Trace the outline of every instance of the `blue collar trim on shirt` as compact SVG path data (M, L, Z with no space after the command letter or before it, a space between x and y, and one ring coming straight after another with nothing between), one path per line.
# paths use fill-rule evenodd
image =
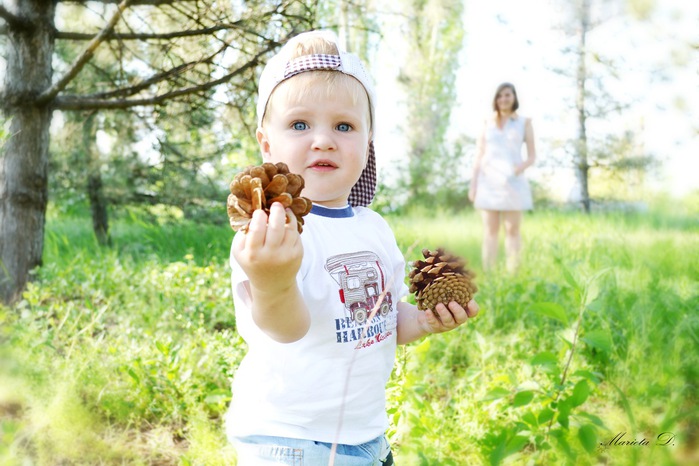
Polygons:
M311 211L312 214L314 214L325 217L334 218L346 218L353 217L354 213L352 207L349 205L343 208L330 208L322 206L315 204L313 204Z

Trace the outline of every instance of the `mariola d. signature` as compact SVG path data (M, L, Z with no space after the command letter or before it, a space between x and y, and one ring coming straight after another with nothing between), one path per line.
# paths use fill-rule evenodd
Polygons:
M627 432L618 432L613 438L606 442L599 442L599 448L605 450L614 446L675 446L675 434L671 432L663 432L657 435L654 441L644 437L640 439L625 439Z

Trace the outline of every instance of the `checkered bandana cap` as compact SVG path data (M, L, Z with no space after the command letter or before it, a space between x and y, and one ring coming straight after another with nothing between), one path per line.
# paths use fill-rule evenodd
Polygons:
M260 78L258 100L257 104L258 126L261 126L267 104L274 89L283 81L303 72L321 70L335 70L353 77L359 81L366 90L369 100L372 125L375 120L375 92L369 76L359 58L354 54L342 51L334 34L327 31L311 31L297 36L292 39L282 48L278 54L271 58L265 67ZM376 187L376 165L374 143L370 140L368 158L367 163L359 179L351 190L348 201L351 206L368 206L373 200ZM302 56L289 60L285 59L292 47L308 35L320 36L334 43L340 51L340 55L315 54Z

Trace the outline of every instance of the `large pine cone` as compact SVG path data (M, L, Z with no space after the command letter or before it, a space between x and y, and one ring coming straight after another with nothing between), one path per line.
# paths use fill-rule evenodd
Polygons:
M227 210L232 230L246 232L254 210L262 209L269 215L271 205L275 202L279 202L286 208L290 208L297 219L298 231L302 233L304 221L302 217L308 214L313 206L310 199L299 196L304 186L304 181L301 175L290 173L287 164L280 162L276 164L265 163L260 166L252 166L237 174L230 186L231 193L228 197L227 204Z
M418 309L422 310L433 309L439 303L446 305L452 301L456 301L465 309L477 290L476 286L472 281L475 275L471 270L467 269L465 260L440 248L435 251L423 249L422 253L425 259L413 262L414 269L410 273L410 292L415 293Z

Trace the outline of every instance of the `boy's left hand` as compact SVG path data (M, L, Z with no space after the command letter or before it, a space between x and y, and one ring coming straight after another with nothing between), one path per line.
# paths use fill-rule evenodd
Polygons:
M418 322L422 328L428 333L441 333L452 330L463 324L469 319L475 317L479 311L479 306L474 300L470 300L466 309L454 301L451 301L448 306L440 303L435 308L435 310L427 310L418 314Z

